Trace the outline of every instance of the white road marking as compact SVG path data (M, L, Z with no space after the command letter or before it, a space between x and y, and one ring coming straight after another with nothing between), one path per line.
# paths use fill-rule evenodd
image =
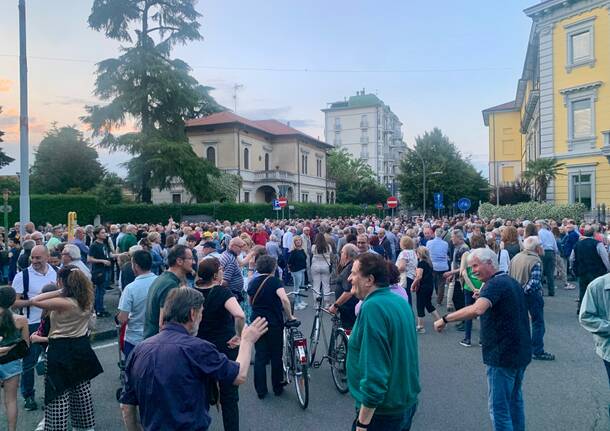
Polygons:
M98 350L110 347L115 346L119 343L115 341L115 342L110 343L97 346L93 347L93 350Z

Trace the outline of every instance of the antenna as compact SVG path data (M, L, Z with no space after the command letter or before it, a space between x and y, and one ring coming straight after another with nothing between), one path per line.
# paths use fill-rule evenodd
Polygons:
M233 92L234 108L234 112L236 115L237 111L237 92L245 87L241 84L237 84L237 82L233 87Z

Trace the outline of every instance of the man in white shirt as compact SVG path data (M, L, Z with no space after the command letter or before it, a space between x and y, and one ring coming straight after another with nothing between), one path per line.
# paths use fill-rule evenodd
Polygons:
M15 308L23 308L29 324L29 332L32 333L36 331L40 323L42 310L36 307L31 306L31 300L42 292L43 287L47 285L56 283L57 275L55 271L48 263L49 253L46 247L42 245L36 245L31 252L31 265L23 271L17 274L14 279L12 285L17 294L17 299L15 303ZM21 391L25 401L25 410L36 410L38 406L35 400L34 377L34 367L38 359L40 352L40 346L37 344L32 344L28 353L23 359L23 371L21 382Z

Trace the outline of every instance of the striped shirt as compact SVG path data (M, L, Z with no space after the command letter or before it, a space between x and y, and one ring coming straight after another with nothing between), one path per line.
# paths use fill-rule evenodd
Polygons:
M221 254L219 259L223 272L223 280L234 294L241 296L243 291L243 278L241 269L235 255L230 250L226 250Z

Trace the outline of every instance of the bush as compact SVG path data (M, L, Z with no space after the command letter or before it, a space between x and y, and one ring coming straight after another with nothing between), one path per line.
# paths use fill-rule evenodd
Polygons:
M583 219L586 208L583 204L578 203L574 204L556 205L549 203L541 203L532 201L513 205L496 206L490 203L483 203L479 208L478 214L481 218L488 219L495 217L499 217L503 219L526 219L532 221L538 219L549 219L560 220L564 218L568 218L580 221Z
M102 209L102 222L165 223L171 217L179 221L184 215L207 215L217 220L241 221L247 219L253 220L274 219L278 216L282 218L282 212L276 213L269 204L208 203L204 204L162 204L158 205L136 204L109 205ZM309 203L294 204L295 209L290 211L290 218L338 217L358 215L365 212L360 206L344 204L324 205ZM284 208L284 218L288 218L288 209ZM369 212L374 211L374 207L369 206Z
M95 217L99 212L99 206L97 198L91 195L30 195L30 219L37 225L41 225L48 222L52 224L67 223L67 213L71 211L77 211L78 220L80 224L88 224L92 223ZM12 211L9 215L9 226L19 221L19 196L10 196L9 203L12 207Z

